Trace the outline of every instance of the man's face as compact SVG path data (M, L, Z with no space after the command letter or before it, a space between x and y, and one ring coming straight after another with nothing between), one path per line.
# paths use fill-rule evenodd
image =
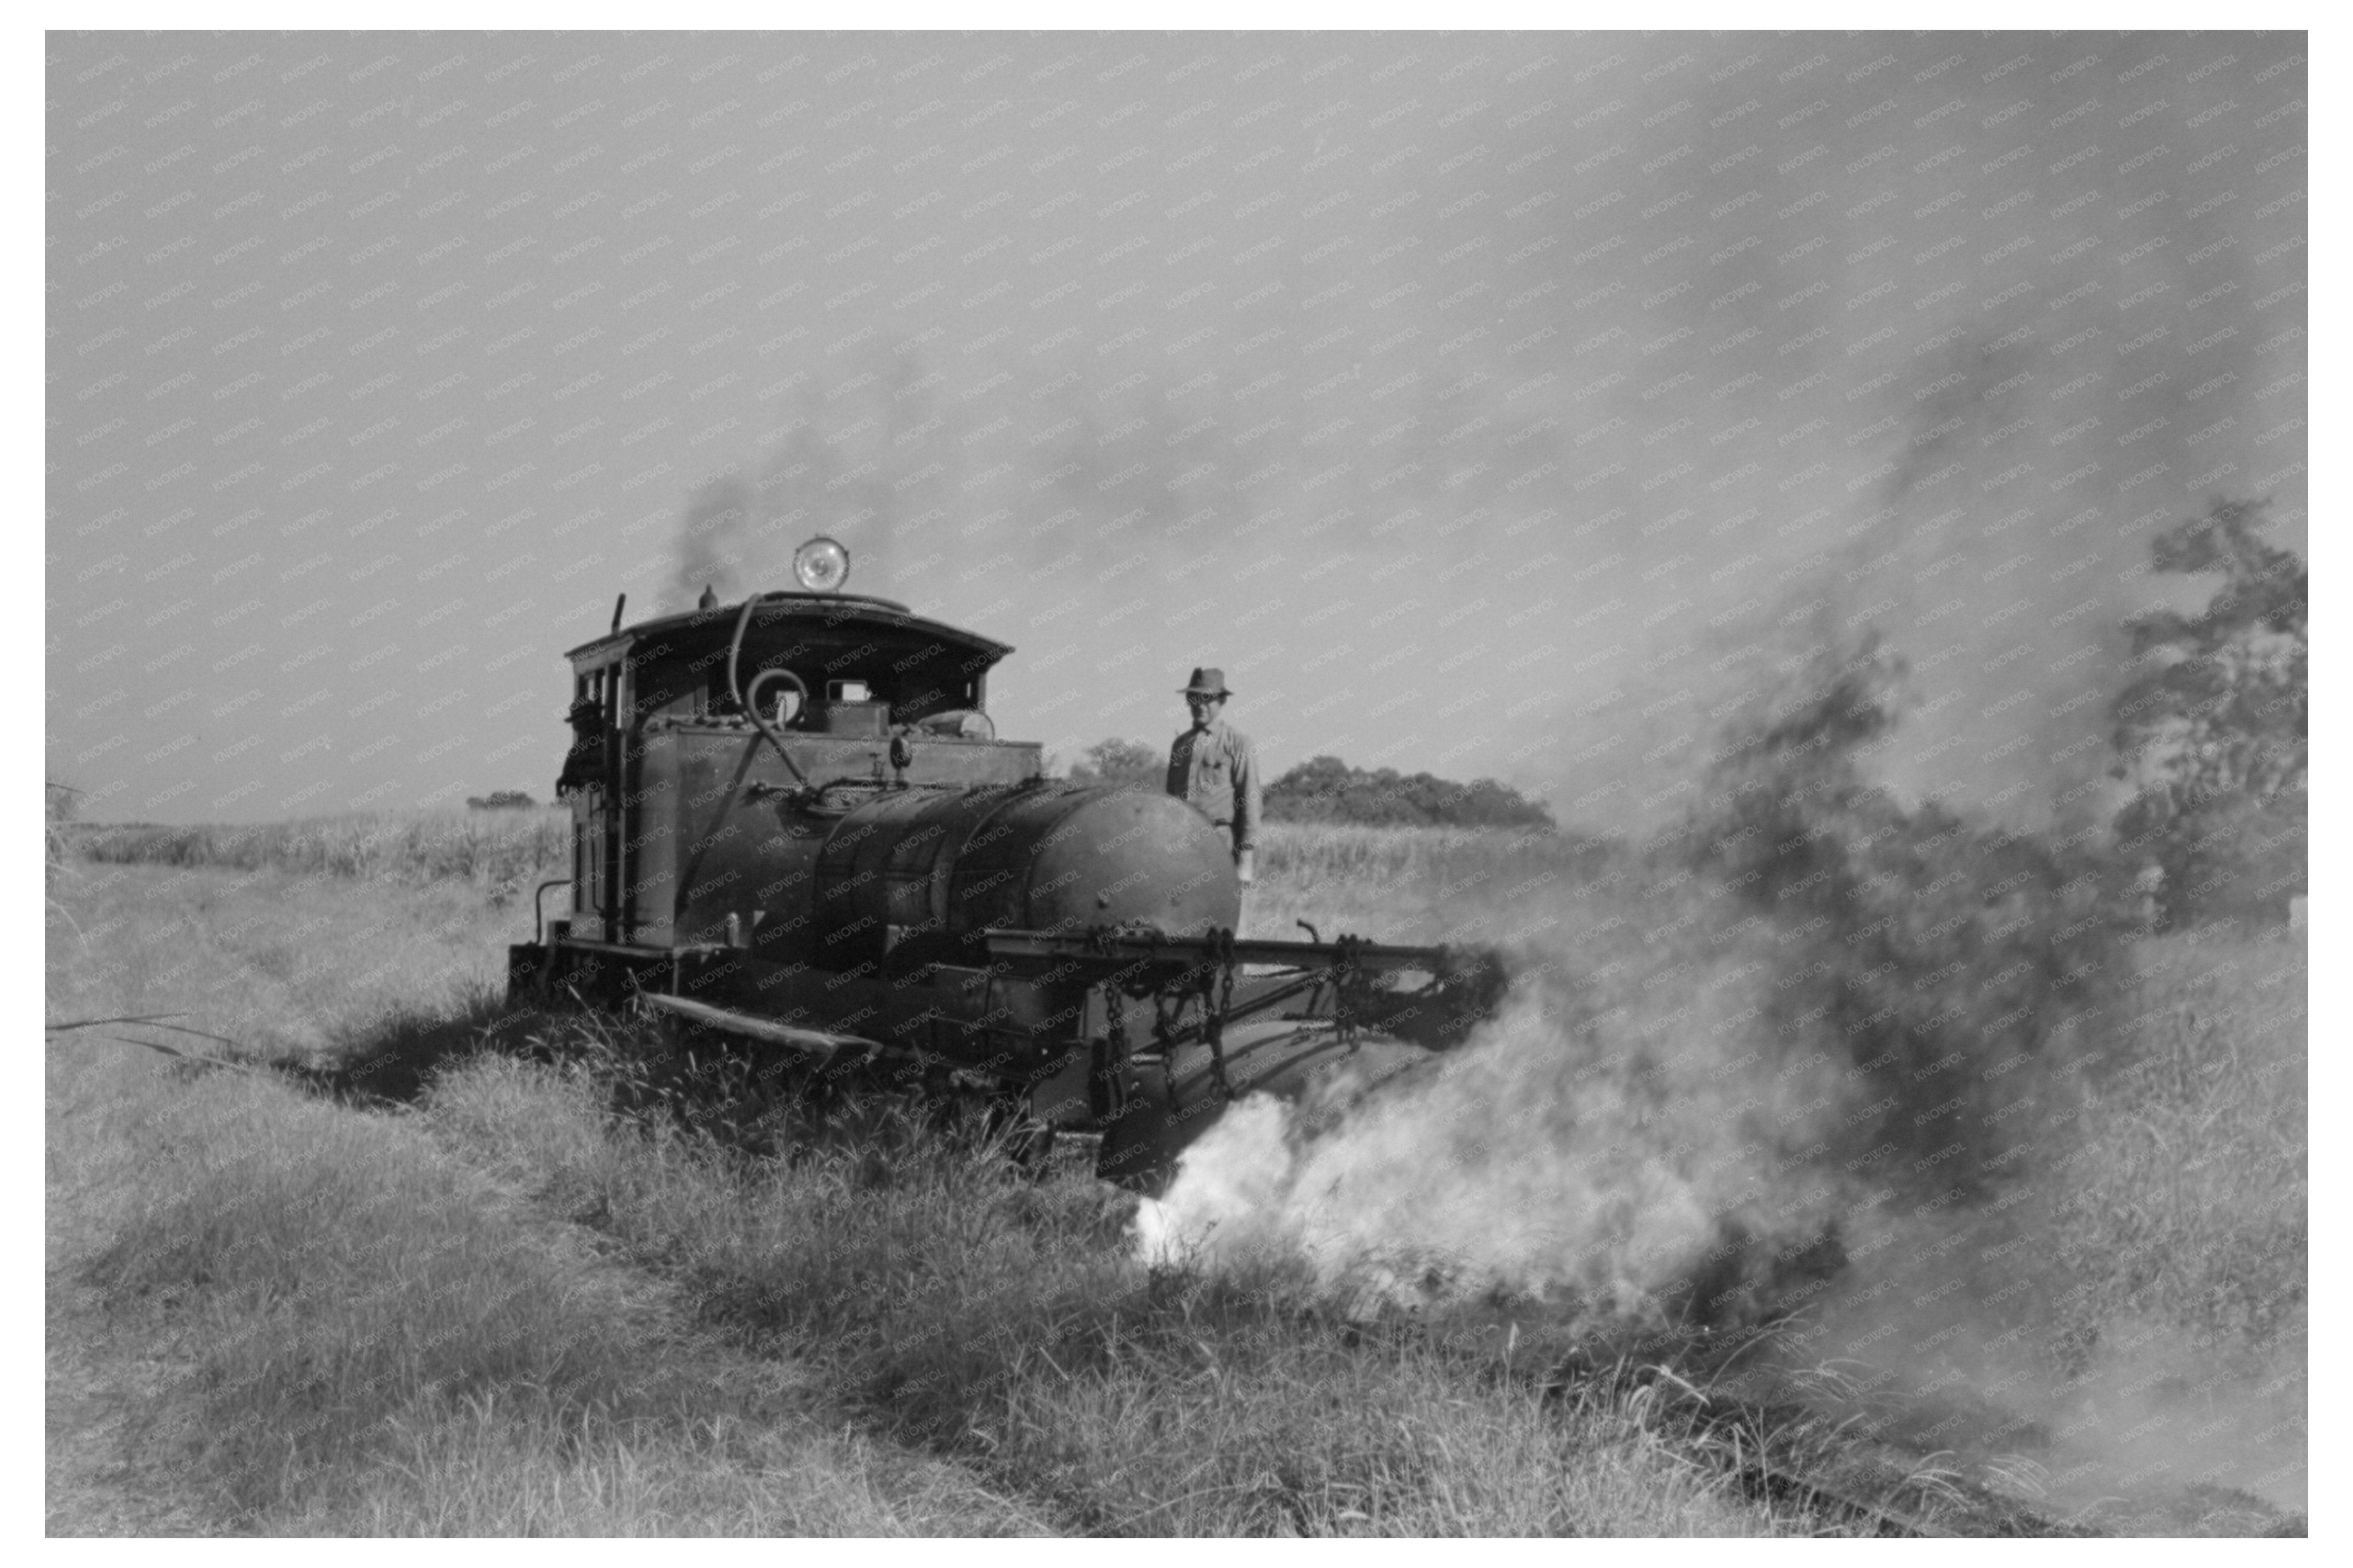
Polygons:
M1195 693L1187 693L1186 698L1195 729L1206 729L1215 721L1223 705L1224 698Z

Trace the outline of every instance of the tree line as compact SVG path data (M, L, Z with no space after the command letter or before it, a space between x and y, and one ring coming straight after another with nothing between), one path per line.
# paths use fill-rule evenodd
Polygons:
M1434 827L1527 827L1552 829L1556 826L1549 807L1493 779L1480 779L1465 784L1422 772L1401 774L1393 768L1366 769L1350 766L1336 757L1323 755L1296 765L1263 786L1263 806L1268 820L1386 826ZM1158 789L1166 784L1166 753L1145 743L1112 737L1087 747L1067 775L1074 782Z

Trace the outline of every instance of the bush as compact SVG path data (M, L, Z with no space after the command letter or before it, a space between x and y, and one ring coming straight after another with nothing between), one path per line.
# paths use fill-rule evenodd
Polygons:
M2240 914L2284 914L2289 898L2306 892L2305 841L2308 715L2308 576L2299 557L2264 544L2253 534L2262 503L2218 503L2208 514L2168 528L2152 542L2154 569L2170 573L2222 573L2224 580L2204 610L2191 618L2164 609L2127 621L2137 674L2112 705L2117 777L2134 783L2137 791L2115 821L2119 851L2138 865L2152 922L2159 930Z
M1166 786L1166 754L1146 743L1111 737L1087 747L1081 760L1071 766L1068 777L1072 783L1117 786L1158 790Z

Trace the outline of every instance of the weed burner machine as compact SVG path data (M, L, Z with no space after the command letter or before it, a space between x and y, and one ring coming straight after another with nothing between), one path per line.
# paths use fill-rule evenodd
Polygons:
M571 905L509 954L511 1001L638 1007L723 1033L829 1076L861 1066L909 1083L953 1083L1027 1115L1037 1128L1100 1133L1099 1175L1148 1193L1166 1184L1180 1152L1244 1093L1338 1100L1461 1041L1499 1004L1504 974L1490 951L1336 941L1238 938L1240 891L1225 834L1186 801L1156 793L1046 779L1039 744L997 739L987 711L987 674L1012 648L915 615L896 602L842 593L849 559L839 543L817 538L795 554L798 588L628 625L573 651L572 742L556 790L573 811Z

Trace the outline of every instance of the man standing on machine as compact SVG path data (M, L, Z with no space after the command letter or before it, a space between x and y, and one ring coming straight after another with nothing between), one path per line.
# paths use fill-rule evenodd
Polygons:
M1229 834L1239 879L1246 894L1254 880L1254 837L1261 816L1261 781L1252 742L1219 716L1229 694L1219 667L1195 668L1183 694L1191 714L1191 728L1176 736L1171 749L1166 792L1187 800Z

